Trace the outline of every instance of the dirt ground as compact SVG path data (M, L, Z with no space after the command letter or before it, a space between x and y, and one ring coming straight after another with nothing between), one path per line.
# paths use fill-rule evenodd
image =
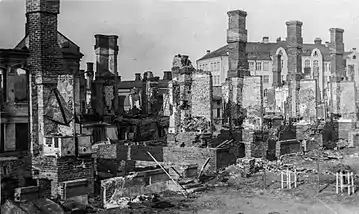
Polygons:
M320 179L320 186L318 186L318 177L316 173L302 173L298 174L298 186L294 189L287 189L281 190L280 185L280 177L278 172L266 172L266 185L264 185L263 173L260 172L248 178L239 178L231 179L224 183L216 181L215 183L227 184L221 187L210 187L206 191L195 193L188 198L181 195L173 196L162 196L160 200L171 203L173 207L159 209L142 206L133 209L117 210L109 210L99 213L129 213L138 214L145 213L190 214L194 213L203 214L267 214L284 213L297 214L295 213L326 214L334 213L341 214L359 214L359 191L349 197L347 193L336 195L335 182L335 175L326 173L321 174ZM320 166L320 170L327 171L333 171L333 167L339 164L344 164L348 166L357 173L359 173L359 158L350 154L359 152L355 150L342 151L344 158L340 160L321 161ZM296 167L316 168L316 161L295 161ZM359 187L359 179L356 180L356 186Z

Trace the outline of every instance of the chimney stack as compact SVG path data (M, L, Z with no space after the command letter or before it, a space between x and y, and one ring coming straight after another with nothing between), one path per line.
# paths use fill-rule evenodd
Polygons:
M269 37L263 37L262 43L266 43L265 44L269 43Z
M322 42L321 38L317 37L316 39L315 37L314 44L319 45L323 44L322 43Z
M325 43L325 47L329 47L329 42L327 40Z
M288 110L289 114L288 116L292 118L299 116L299 93L300 81L302 70L302 48L303 44L302 31L302 27L303 23L299 21L286 21L287 29L287 39L286 37L287 44L288 66L288 90L289 88L288 105L289 109Z
M154 77L152 71L146 71L143 76L145 77L142 79L146 80L144 81L152 79Z
M277 43L281 42L281 37L278 37L276 40Z
M237 10L227 12L228 18L227 41L229 48L229 67L227 77L231 78L232 77L238 77L249 76L248 63L246 49L247 41L246 18L247 14L245 11Z
M135 73L135 81L141 81L141 73Z
M164 76L163 74L163 80L172 80L172 72L170 71L165 71L163 72Z
M95 37L95 46L94 46L96 57L96 76L102 76L109 72L118 77L117 64L118 52L119 48L117 44L118 36L114 35L104 35L96 34Z
M207 54L211 52L212 51L208 50L206 52Z
M344 30L339 28L331 28L330 31L330 41L329 45L331 62L331 72L335 78L335 79L340 81L345 75L345 66L343 57L344 53L344 47L343 36Z

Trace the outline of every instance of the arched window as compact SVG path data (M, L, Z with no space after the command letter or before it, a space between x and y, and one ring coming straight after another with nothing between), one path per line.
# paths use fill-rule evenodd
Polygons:
M318 60L315 60L313 63L313 67L319 67L319 63Z
M356 59L356 55L355 56L354 54L353 59Z
M314 54L314 56L318 56L317 51L315 51Z
M25 70L18 68L15 73L14 80L15 97L15 101L16 103L23 102L27 102L28 100L28 96L27 92L28 92L27 86L28 88L27 79L27 74Z
M306 68L310 67L310 60L308 59L306 60L305 61L305 66Z

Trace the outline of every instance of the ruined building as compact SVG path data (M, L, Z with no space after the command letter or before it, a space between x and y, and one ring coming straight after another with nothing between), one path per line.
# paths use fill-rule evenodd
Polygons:
M2 132L0 161L2 172L2 179L13 179L16 187L37 185L42 188L41 193L48 197L56 197L67 198L68 183L74 183L84 189L90 195L93 191L93 159L89 156L91 152L91 138L82 134L78 123L81 112L80 89L84 87L84 76L80 74L79 62L83 55L80 52L79 47L63 35L57 31L57 17L59 13L60 1L30 0L26 2L26 13L27 21L25 29L25 37L13 50L1 50L0 66L2 70L1 77L2 102L1 127Z

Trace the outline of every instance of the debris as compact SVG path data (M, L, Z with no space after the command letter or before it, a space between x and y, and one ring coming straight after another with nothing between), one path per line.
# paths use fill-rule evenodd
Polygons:
M209 162L211 158L207 158L206 162L202 165L204 166L202 166L197 178L198 180L200 178L202 174Z
M161 168L167 175L176 185L180 186L183 191L184 189L184 192L183 193L186 198L188 193L186 190L182 185L175 181L172 177L167 171L168 170L165 170L161 164L152 156L150 152L147 152L148 155L155 161L157 165L161 167Z

